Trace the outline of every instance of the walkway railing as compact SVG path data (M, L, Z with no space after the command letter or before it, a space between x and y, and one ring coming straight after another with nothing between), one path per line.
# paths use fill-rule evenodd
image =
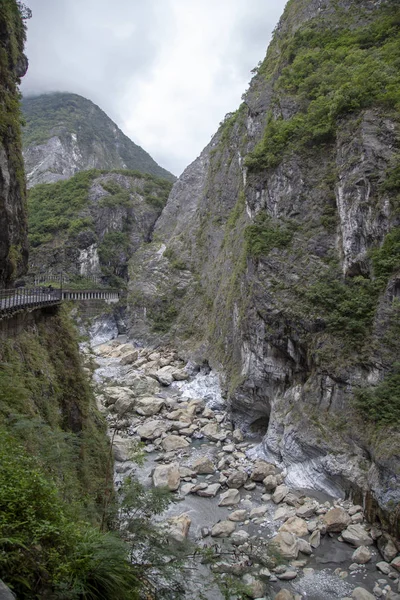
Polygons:
M16 312L22 310L34 309L59 304L63 301L79 301L102 300L108 303L114 303L119 301L120 295L120 290L113 289L74 290L70 289L54 288L50 287L42 287L6 289L0 290L0 318L11 315Z
M0 289L0 313L12 313L22 309L35 308L62 303L62 289L56 289L50 290L47 288L33 287L35 288Z
M87 301L90 300L104 300L111 303L119 301L121 291L117 289L106 289L86 289L82 290L76 289L62 289L62 299L65 300Z

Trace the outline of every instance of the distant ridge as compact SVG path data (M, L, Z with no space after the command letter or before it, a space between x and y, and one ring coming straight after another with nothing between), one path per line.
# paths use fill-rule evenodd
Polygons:
M77 172L93 168L110 170L115 169L130 169L175 181L176 177L158 165L148 153L129 139L105 113L91 101L79 95L70 93L51 93L22 99L22 111L26 124L23 130L23 150L28 186L31 187L39 183L53 182L71 177Z

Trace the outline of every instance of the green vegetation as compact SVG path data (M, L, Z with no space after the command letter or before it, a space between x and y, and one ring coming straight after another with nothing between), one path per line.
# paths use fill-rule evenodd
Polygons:
M105 433L105 425L96 410L95 403L88 381L82 370L78 348L77 336L64 306L60 312L42 319L38 313L32 326L14 337L3 340L0 351L0 428L3 441L0 458L0 568L3 579L13 587L20 597L35 598L49 588L54 592L63 583L69 590L79 583L77 569L81 569L81 577L90 577L101 552L100 533L96 536L100 523L110 520L103 515L104 495L112 495L112 479L109 447ZM60 598L79 598L71 593ZM112 547L104 537L104 546Z
M164 207L167 201L172 185L169 181L163 180L157 180L154 178L151 179L149 177L143 187L143 193L139 189L137 193L142 193L146 202L152 206L153 206L161 211Z
M163 334L169 331L178 314L178 311L174 303L172 298L159 298L148 311L148 316L151 322L153 331Z
M60 490L50 475L43 467L39 458L31 456L21 444L3 428L1 428L2 446L0 450L0 569L3 578L20 598L33 599L43 597L78 599L84 597L90 599L104 598L125 600L138 598L138 581L133 569L128 562L128 550L123 541L77 518L67 502L60 495Z
M21 122L21 117L19 101L20 97L17 84L19 83L16 72L24 63L25 58L23 54L26 33L26 29L16 2L12 0L3 0L0 4L0 21L1 25L0 36L0 144L7 160L10 179L7 185L9 197L8 202L13 204L13 213L15 217L13 240L15 245L10 249L8 257L2 254L2 264L0 270L0 279L3 285L18 276L26 264L26 248L24 227L26 222L26 192L20 128ZM8 235L6 226L5 235L5 248L3 243L3 252L7 253ZM2 222L6 217L3 211L1 217ZM2 210L9 211L2 206Z
M394 427L398 427L400 423L400 363L395 363L391 372L377 385L372 387L359 389L355 392L356 406L367 421L371 421L378 425L388 425Z
M9 338L2 343L0 354L0 424L7 424L19 438L29 444L29 451L39 456L46 454L53 444L54 456L50 456L48 460L42 459L63 486L63 493L71 504L82 499L87 494L93 498L100 498L106 473L107 442L104 435L105 426L94 411L94 402L88 382L82 371L78 349L78 339L64 306L60 313L35 324L34 330L28 330L13 338ZM73 457L82 456L81 470L77 471L73 460L70 464L70 472L64 469L57 458L57 451ZM96 512L94 503L90 510Z
M254 170L274 168L279 164L285 154L305 148L332 142L335 138L338 118L375 105L380 105L383 109L400 111L400 70L399 66L400 44L400 21L398 7L393 3L380 7L379 17L369 24L356 28L351 24L351 15L346 15L344 22L335 28L318 18L300 28L281 50L280 65L287 63L274 84L276 108L279 112L279 95L291 96L298 103L298 111L292 118L275 117L272 111L269 113L263 139L246 159L247 166ZM361 18L357 8L356 18Z
M293 227L279 223L274 223L272 219L265 213L259 213L254 221L253 225L248 225L245 229L245 237L248 254L254 257L266 256L274 248L283 249L289 246L293 236Z
M390 192L400 192L400 156L398 155L395 157L397 158L396 165L388 170L384 183L382 185L382 190Z
M220 124L219 128L220 136L220 143L223 147L230 140L233 129L239 118L244 111L246 106L243 102L236 111L232 113L228 113L225 118Z
M107 181L102 181L101 184L104 190L110 194L100 199L99 206L104 207L110 208L120 206L127 208L132 206L131 195L129 191L123 188L113 180Z
M173 249L169 247L165 251L163 255L164 257L168 259L170 264L171 268L178 270L183 270L187 269L187 266L185 261L178 257Z
M37 247L50 242L62 232L71 237L75 236L81 231L93 227L92 218L78 214L88 206L89 190L94 180L109 172L94 169L78 173L69 179L50 184L40 184L30 190L28 199L29 217L29 239L32 247ZM140 174L139 179L145 179L143 187L134 180L127 181L131 184L129 189L124 188L111 178L99 181L103 188L109 194L99 200L99 206L111 208L119 206L128 209L133 207L132 194L137 193L143 196L146 202L160 210L165 205L172 185L169 181L146 174ZM130 170L117 172L130 178L137 177Z
M30 190L28 206L29 210L29 237L31 245L35 247L52 240L56 234L63 230L73 236L83 228L86 228L90 222L87 218L81 219L76 214L86 206L90 187L94 179L100 175L100 170L91 170L78 173L70 179L50 184L40 184Z
M371 331L379 292L379 284L361 276L343 280L339 274L335 277L331 274L324 277L314 284L304 290L305 298L324 320L327 331L346 339L346 342L352 345L359 345Z
M134 171L109 172L96 170L79 172L69 179L52 184L40 184L31 189L29 195L29 238L34 259L36 247L39 252L41 265L46 252L45 246L57 239L57 247L64 245L67 250L76 244L75 238L81 233L87 234L90 243L101 240L98 246L101 271L107 284L118 288L124 287L127 273L127 262L131 254L130 232L136 228L144 220L154 219L159 213L166 202L172 185L170 181L147 174L138 174ZM109 231L105 233L108 214L112 214L113 209L118 209L118 219L122 219L119 231ZM106 194L99 199L97 206L89 199L89 192L94 182L101 185ZM101 216L96 224L90 215ZM48 253L53 257L51 246ZM98 221L102 222L99 230Z
M104 236L104 237L98 248L99 257L103 267L103 273L109 275L116 275L119 277L124 276L127 260L129 256L130 244L129 235L127 232L111 231Z
M50 138L55 135L63 136L70 142L72 133L77 136L77 141L84 155L95 151L94 145L102 146L105 150L102 160L106 169L112 169L123 163L131 170L150 174L167 179L172 183L176 179L173 175L161 167L152 159L150 155L124 135L104 112L89 100L75 94L65 93L56 93L24 98L22 102L22 108L26 124L23 133L24 147L45 143Z
M240 217L243 213L245 209L246 203L245 193L242 189L239 193L238 198L233 209L232 210L229 215L226 225L227 230L230 231L235 227Z
M391 230L385 237L381 247L372 251L371 256L374 274L382 283L382 285L386 284L391 275L400 269L400 228L397 227Z

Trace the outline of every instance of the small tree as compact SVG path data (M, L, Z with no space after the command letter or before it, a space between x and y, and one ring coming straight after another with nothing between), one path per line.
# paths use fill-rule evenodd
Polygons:
M31 18L32 16L32 12L30 8L25 5L25 4L18 0L17 1L17 5L20 12L21 16L23 20L27 20Z

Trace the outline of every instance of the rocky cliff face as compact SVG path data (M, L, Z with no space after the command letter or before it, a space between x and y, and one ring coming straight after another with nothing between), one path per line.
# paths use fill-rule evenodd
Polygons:
M0 221L1 225L0 238L0 286L7 286L26 269L27 261L27 250L25 200L26 192L20 140L20 112L19 108L18 83L27 70L27 60L23 52L25 37L25 29L17 4L14 0L5 0L0 7Z
M67 181L37 186L29 192L29 219L31 250L30 257L30 271L37 275L43 274L47 279L57 278L60 270L72 283L92 279L119 286L127 277L128 259L141 243L149 241L155 223L166 201L171 185L167 180L130 171L106 172L91 170L76 175Z
M28 187L41 183L50 183L69 178L80 171L91 169L130 169L175 181L175 177L156 163L147 152L131 141L101 109L89 100L75 94L65 93L56 93L24 98L22 104L23 113L26 123L24 130L24 156Z
M239 111L227 117L209 145L179 179L156 226L152 243L137 250L131 266L131 335L148 341L174 337L196 360L207 360L223 374L234 421L264 431L263 450L287 469L289 484L351 494L363 500L370 519L380 519L399 533L400 467L400 377L396 363L399 347L400 239L398 199L399 190L399 77L394 58L399 41L399 12L394 1L290 0L264 61L259 66Z

